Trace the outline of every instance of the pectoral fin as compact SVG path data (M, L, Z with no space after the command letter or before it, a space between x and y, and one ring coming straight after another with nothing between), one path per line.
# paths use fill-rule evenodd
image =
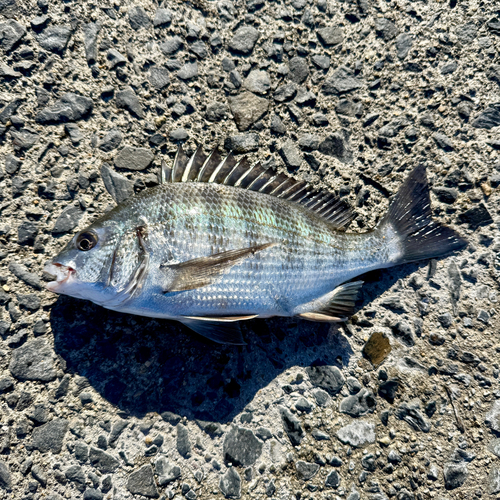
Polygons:
M364 281L358 281L343 284L332 291L308 303L300 305L295 310L293 314L312 321L335 322L344 321L354 313L354 307L358 292Z
M168 285L164 293L183 291L194 289L209 285L216 281L222 274L228 271L234 266L257 252L274 246L277 243L268 243L247 248L227 251L215 254L205 257L197 258L184 262L172 265L162 265L161 267L167 275Z
M238 320L249 319L256 316L247 316L249 317L222 318L188 317L179 318L178 320L197 333L218 343L224 344L241 345L245 345Z

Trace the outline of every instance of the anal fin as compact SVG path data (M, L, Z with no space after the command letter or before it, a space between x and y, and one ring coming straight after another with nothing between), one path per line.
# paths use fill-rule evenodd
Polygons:
M300 305L295 310L293 314L312 321L335 322L344 321L354 313L354 307L358 292L364 281L356 281L343 284L336 288L332 291L310 302Z
M232 319L225 318L221 319L217 318L191 317L185 317L177 319L181 322L197 333L218 343L236 345L245 345L238 319ZM250 317L240 317L240 319L250 319Z

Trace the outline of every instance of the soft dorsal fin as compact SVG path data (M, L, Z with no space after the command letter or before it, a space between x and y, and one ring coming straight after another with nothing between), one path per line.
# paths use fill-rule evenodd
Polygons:
M277 173L271 169L264 168L260 162L252 166L246 156L237 161L232 153L222 159L216 148L206 156L200 145L190 159L179 145L171 170L163 161L160 173L161 183L172 182L199 182L223 184L259 192L297 203L301 204L316 214L327 220L338 229L342 229L354 218L354 214L350 208L336 196L329 192L317 189L304 181L297 180L284 173Z

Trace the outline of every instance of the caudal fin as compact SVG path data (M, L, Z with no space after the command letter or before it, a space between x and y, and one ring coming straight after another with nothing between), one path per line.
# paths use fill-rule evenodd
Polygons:
M409 262L432 258L440 257L462 249L467 245L467 241L451 228L440 224L432 219L430 198L425 166L420 165L411 172L399 190L391 204L386 215L379 225L380 230L390 227L397 235L402 245L402 255L399 263Z

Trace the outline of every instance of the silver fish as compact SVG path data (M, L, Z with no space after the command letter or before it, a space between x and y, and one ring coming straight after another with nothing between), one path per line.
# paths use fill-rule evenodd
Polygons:
M245 157L238 162L231 154L223 160L215 150L207 158L200 147L190 159L180 147L171 169L163 162L160 184L126 200L85 229L77 233L60 253L46 265L46 270L57 278L46 286L54 292L92 301L108 309L144 316L177 320L218 343L244 344L238 322L256 317L297 316L315 321L343 321L353 313L355 300L362 281L349 281L365 272L419 260L439 257L463 248L467 243L455 231L431 219L430 199L425 167L419 166L412 171L394 198L386 215L374 229L361 234L345 233L345 227L353 217L352 212L332 194L314 188L305 182L266 170L259 164L251 167Z

